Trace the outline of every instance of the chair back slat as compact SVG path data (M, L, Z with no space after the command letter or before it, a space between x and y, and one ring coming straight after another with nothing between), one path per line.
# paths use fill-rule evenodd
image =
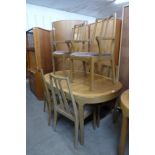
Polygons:
M44 98L47 102L48 100L48 103L51 103L51 99L52 99L47 85L45 79L43 72L43 69L39 69L40 72L43 85Z
M64 106L61 94L59 90L60 88L58 81L59 80L53 79L54 81L55 88L57 99L58 100L60 105L62 106L60 107L64 109Z
M101 24L103 25L101 25L100 34L96 37L100 37L102 38L97 40L98 42L99 54L101 55L103 53L109 53L113 55L114 49L115 38L116 24L116 13L115 13L111 16L103 19Z
M87 40L87 27L88 29L87 21L84 21L83 23L76 25L74 25L73 30L73 41L83 40ZM74 45L73 51L83 51L85 49L85 45L81 42L81 43L74 44L73 47Z
M64 77L52 74L50 76L50 83L51 83L50 85L52 90L52 94L54 99L54 105L57 109L59 108L64 111L63 112L72 117L76 117L77 119L78 115L77 107L75 101L75 100L70 87L70 83L68 77ZM67 94L64 92L66 91L68 92ZM64 90L65 88L65 91Z
M80 24L74 25L73 32L73 40L82 40L86 39L86 27L87 23L85 20L84 22Z
M62 99L63 103L64 103L64 107L67 112L71 112L69 106L69 104L66 98L64 91L63 92L61 83L62 81L61 80L58 81L59 85L59 88Z
M92 34L90 37L90 45L93 44L94 40L95 40L97 30L97 26L99 21L99 19L96 19L95 23Z

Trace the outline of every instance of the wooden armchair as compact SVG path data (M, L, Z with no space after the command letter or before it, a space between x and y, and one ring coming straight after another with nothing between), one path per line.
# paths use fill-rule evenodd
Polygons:
M84 35L85 37L86 29L86 23L88 22L84 21L83 23L75 25L73 29L73 33L72 40L58 41L53 41L53 45L54 51L52 54L53 70L54 74L55 72L55 60L56 56L58 58L62 58L62 69L64 72L65 68L65 61L68 57L69 58L71 52L76 50L77 46L75 45L74 45L73 41L77 41L83 39ZM57 45L60 44L66 44L68 47L68 51L58 51L57 49ZM55 39L55 36L53 33L54 37ZM81 46L84 47L84 46L85 45ZM78 47L80 47L79 45Z
M46 83L45 78L43 72L43 70L41 69L39 69L40 72L43 85L44 99L44 113L47 106L48 112L48 125L50 125L51 121L51 115L53 104L53 100L51 94L51 92L50 92Z
M101 29L100 27L100 32L98 36L96 36L96 39L99 51L98 53L96 52L74 52L70 55L71 65L71 81L73 78L74 70L73 61L76 60L80 60L89 63L90 67L90 90L93 90L94 82L94 65L96 62L105 61L105 60L110 62L112 70L112 80L115 84L116 78L116 74L115 57L114 53L115 39L116 19L116 13L111 16L103 19L97 19L95 23L94 30L91 40L90 45L93 41L95 36L97 24L98 22L102 22Z
M78 107L75 100L74 96L73 96L70 84L69 79L68 77L64 77L56 75L52 74L50 74L50 84L52 92L54 104L54 129L56 129L57 119L57 115L58 113L66 117L72 121L74 122L75 127L75 131L74 144L76 148L78 143L78 138L79 122L79 118ZM93 111L92 107L88 106L87 105L84 111L84 119L91 115Z

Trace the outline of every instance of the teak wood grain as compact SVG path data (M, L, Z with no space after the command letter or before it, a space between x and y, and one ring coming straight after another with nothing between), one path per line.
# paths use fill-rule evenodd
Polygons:
M39 100L42 100L43 98L43 89L41 77L40 72L37 70L42 68L44 73L47 73L52 71L51 47L50 42L50 31L41 28L35 27L28 31L26 33L26 50L27 66L27 70L28 76L30 83L30 87Z

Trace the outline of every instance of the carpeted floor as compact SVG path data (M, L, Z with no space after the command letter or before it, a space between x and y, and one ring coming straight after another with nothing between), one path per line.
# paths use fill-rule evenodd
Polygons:
M50 126L48 126L48 118L47 111L43 113L43 102L38 100L32 93L30 90L28 83L27 82L26 99L27 97L26 106L26 139L27 137L26 144L27 144L26 149L27 150L26 155L117 155L119 139L120 135L121 120L114 124L113 125L112 118L111 114L106 115L106 117L102 118L100 122L100 127L95 130L92 127L92 122L90 121L85 124L85 143L82 147L79 142L78 149L74 149L73 140L73 135L74 127L72 122L67 119L63 117L59 117L56 131L53 130L52 121ZM129 145L127 141L126 150L126 155L130 154L129 153Z

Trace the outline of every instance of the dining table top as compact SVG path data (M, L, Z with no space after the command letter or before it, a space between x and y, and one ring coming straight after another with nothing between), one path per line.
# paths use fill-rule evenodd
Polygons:
M129 109L129 90L126 90L121 96L121 100L124 104L126 107L127 108Z
M129 117L129 90L127 90L123 92L120 98L121 102L121 107L123 111L124 115L127 115L125 116Z
M115 83L113 83L111 79L101 75L97 74L95 74L94 83L94 88L91 92L90 90L89 87L90 76L88 75L89 73L85 76L83 72L75 72L73 81L71 83L71 89L76 101L82 102L84 103L86 102L90 104L104 102L114 98L117 96L122 87L122 85L119 81ZM56 75L63 76L68 76L69 78L70 72L68 69L65 73L63 71L59 71L55 72ZM50 83L50 80L49 75L52 73L47 73L49 74L45 74L45 80L49 86ZM69 91L65 88L67 88L64 84L63 89L65 92Z

